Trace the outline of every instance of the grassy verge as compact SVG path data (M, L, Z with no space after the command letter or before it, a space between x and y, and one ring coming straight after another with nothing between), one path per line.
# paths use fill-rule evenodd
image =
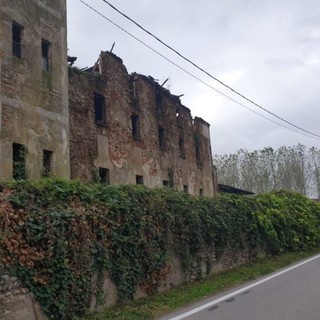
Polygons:
M251 264L229 271L211 277L200 281L183 285L172 289L167 292L143 299L132 302L126 305L118 305L101 313L82 318L84 320L141 320L154 319L164 314L168 313L186 305L211 295L215 294L232 287L254 279L272 272L298 261L318 253L320 249L311 251L295 253L289 253L279 256L262 258Z

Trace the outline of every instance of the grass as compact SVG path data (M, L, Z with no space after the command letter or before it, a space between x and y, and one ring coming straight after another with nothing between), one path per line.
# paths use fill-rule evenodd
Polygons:
M197 301L248 281L270 273L287 266L293 263L313 255L319 252L319 247L317 250L295 253L287 253L280 256L267 257L258 259L253 263L228 271L213 276L200 281L187 284L174 288L164 293L131 302L125 305L118 305L101 313L88 316L80 319L85 320L142 320L155 319L160 316Z

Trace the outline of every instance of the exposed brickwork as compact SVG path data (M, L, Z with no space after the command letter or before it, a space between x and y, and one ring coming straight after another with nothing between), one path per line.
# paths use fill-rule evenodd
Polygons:
M13 143L18 143L26 146L26 178L37 179L41 177L43 169L43 150L49 150L53 152L52 167L52 173L58 176L66 178L70 177L68 95L66 20L66 1L39 1L33 0L21 2L20 0L2 0L0 15L0 50L1 54L0 75L0 110L1 114L0 127L0 142L1 146L0 163L0 179L11 179L13 168ZM49 48L48 53L49 71L43 69L43 60L42 41L47 41ZM19 42L14 41L13 25L17 25L20 32L18 37ZM18 47L19 58L13 52L13 45Z
M192 268L190 272L186 276L186 281L192 281L196 279L203 278L227 270L231 269L249 262L254 258L256 254L245 250L241 251L239 250L235 251L233 248L229 248L225 249L222 255L217 258L214 248L207 247L202 249L197 255L193 262Z
M213 172L210 143L209 124L200 118L192 119L190 110L181 104L179 97L173 95L151 78L136 73L129 75L121 59L108 52L102 52L95 66L84 74L71 69L69 73L69 90L71 173L72 178L79 178L89 181L93 179L92 173L96 168L103 167L109 169L111 183L135 183L136 175L143 176L144 184L151 187L163 187L163 182L172 180L175 189L182 191L183 186L187 186L189 193L197 195L202 190L204 195L211 196L215 194L215 187L213 181ZM103 125L95 123L94 112L94 92L105 97L105 121ZM137 125L139 133L137 137L133 137L132 116L138 119Z
M162 187L164 182L182 192L186 188L190 194L197 195L201 192L206 196L213 196L216 191L210 144L209 124L200 118L192 118L190 110L181 104L180 99L158 84L154 79L136 73L129 75L121 59L110 52L102 52L95 66L85 72L67 67L66 0L33 0L1 0L0 23L0 179L12 179L15 158L13 144L25 146L26 179L40 179L44 169L43 150L53 153L52 174L65 178L79 178L86 181L96 180L99 168L108 169L111 184L129 183L134 185L142 176L144 185L151 187ZM5 320L34 319L45 319L39 306L28 291L16 279L0 268L0 318ZM246 260L236 260L233 253L228 252L218 261L210 249L204 249L196 259L192 271L187 275L182 273L180 260L176 257L169 263L166 280L162 285L163 289L209 273L208 265L220 265L223 270ZM105 278L104 287L108 306L118 301L116 289L110 278ZM21 29L20 57L13 55L13 23ZM96 111L95 96L104 97L104 113ZM92 300L90 310L94 311L97 307ZM141 288L136 297L146 294ZM43 43L49 47L44 51ZM44 53L48 49L47 57Z
M30 179L39 179L44 171L43 152L47 150L52 153L52 173L57 176L67 178L78 178L88 181L97 180L99 168L109 169L110 183L136 183L136 177L143 177L143 183L150 187L162 187L164 182L178 190L185 190L192 194L214 195L216 190L213 180L213 171L210 146L209 124L199 118L192 119L190 110L181 104L180 99L158 84L153 78L134 73L129 75L121 59L110 52L102 52L96 65L85 73L69 68L69 86L68 83L66 21L66 4L64 0L54 2L30 0L28 5L17 0L3 0L0 16L1 53L0 72L0 145L0 178L5 179L13 178L14 144L26 146L25 161L26 165L25 176ZM105 98L104 109L98 116L95 111L95 94ZM18 30L19 35L15 36L14 27ZM18 44L18 53L13 51Z
M77 177L84 180L92 179L93 162L97 155L97 143L94 120L93 94L92 87L95 88L95 84L92 78L81 76L81 74L70 69L70 77L73 81L73 85L69 89L70 96L75 97L70 100L69 106L70 110L70 132L75 132L77 133L70 136L70 159L72 164L71 169L71 177Z

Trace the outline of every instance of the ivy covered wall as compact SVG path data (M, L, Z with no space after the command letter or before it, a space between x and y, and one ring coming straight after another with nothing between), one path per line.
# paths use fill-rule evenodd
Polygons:
M21 281L24 287L30 290L49 318L62 320L87 312L94 298L96 305L105 304L108 299L104 290L106 274L116 287L119 300L125 301L133 298L138 287L151 294L157 291L170 272L169 268L173 257L178 257L186 280L195 278L194 270L198 270L200 278L203 272L209 274L212 261L223 261L228 264L231 255L238 259L240 251L246 253L245 260L253 257L259 250L269 254L280 254L287 251L299 251L318 246L320 241L320 205L298 194L284 191L253 197L246 197L225 195L214 198L194 197L165 188L161 189L148 189L142 186L119 186L87 185L76 181L68 182L53 180L43 180L36 183L25 182L2 186L0 196L0 263ZM208 264L203 268L195 268L195 262L200 258Z

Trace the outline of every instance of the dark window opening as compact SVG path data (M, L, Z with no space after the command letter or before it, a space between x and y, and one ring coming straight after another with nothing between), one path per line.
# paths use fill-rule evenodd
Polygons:
M202 196L203 196L203 189L201 187L199 190L199 195Z
M49 177L52 172L52 164L53 152L48 150L43 150L43 177Z
M50 43L48 41L44 40L43 39L41 43L42 55L42 66L43 70L48 71L49 71L50 67L49 59Z
M169 188L170 186L169 181L167 180L163 180L163 187L165 187Z
M156 106L157 114L161 116L162 114L162 96L160 92L157 92L156 95Z
M160 149L162 149L163 150L165 146L164 133L164 129L163 127L159 127L158 130L159 145Z
M140 139L140 129L139 120L139 116L135 114L132 114L131 118L132 130L132 136L136 139Z
M106 184L110 184L110 174L109 169L104 168L100 167L99 168L99 182L102 183Z
M95 122L102 124L105 122L105 98L102 96L98 94L94 94L94 104L95 118Z
M14 22L12 25L12 55L18 58L22 58L22 32L23 28L19 25Z
M24 145L16 143L13 143L12 148L13 146L13 179L18 180L25 180L26 178L25 165L25 161L26 149Z
M144 185L142 184L144 184L143 177L144 176L136 175L136 184Z
M186 185L183 186L183 191L186 193L188 193L188 186Z

